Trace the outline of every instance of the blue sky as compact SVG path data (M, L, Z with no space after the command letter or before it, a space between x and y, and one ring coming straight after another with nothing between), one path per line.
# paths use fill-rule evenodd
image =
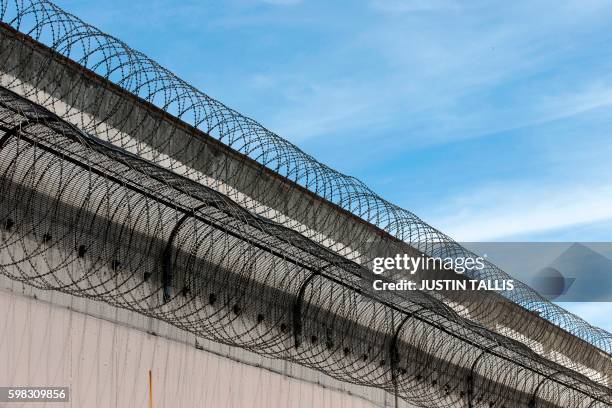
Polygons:
M386 198L410 210L458 240L612 241L612 57L611 2L591 0L556 2L458 2L439 0L367 0L335 1L285 0L172 1L160 0L106 1L104 7L94 1L58 0L60 6L143 51L197 87L290 140L325 163L361 179ZM612 331L612 306L600 304L564 305L593 322Z

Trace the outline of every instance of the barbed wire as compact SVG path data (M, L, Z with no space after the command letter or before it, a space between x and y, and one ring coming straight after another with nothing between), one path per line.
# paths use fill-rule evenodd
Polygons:
M557 407L604 407L612 405L610 389L542 357L523 344L489 330L460 316L439 300L423 292L411 292L410 297L372 290L370 271L293 230L247 210L219 192L87 134L52 113L6 89L0 87L0 271L12 279L40 288L98 300L161 320L205 338L305 365L344 381L382 388L418 406ZM180 290L167 293L168 285Z
M4 25L48 46L53 54L16 47L14 41L3 41L3 84L38 102L85 131L140 155L151 161L223 191L240 204L277 222L298 230L306 236L361 264L366 264L382 250L388 253L406 252L406 243L431 256L465 257L474 255L446 235L422 221L416 215L381 198L359 180L342 174L317 161L286 140L193 87L142 53L44 0L0 0L0 20ZM82 79L67 75L53 64L58 58L56 52L128 92L172 115L285 178L386 233L379 236L366 229L350 226L338 213L327 209L327 203L313 200L291 203L280 199L279 190L287 187L281 183L271 186L270 182L251 178L245 186L245 169L232 168L230 161L216 156L214 167L202 164L215 151L198 135L154 111L136 111L132 100L116 97L116 90L98 86L91 89L91 80L85 88ZM525 284L518 282L514 291L504 293L510 300L611 355L612 335L592 325L542 297ZM482 302L471 307L473 318L489 326L498 324L500 316L491 314L491 306ZM471 277L502 280L510 278L505 272L488 262L484 270L473 272ZM545 342L551 334L549 325L542 324L531 327L531 338L537 343ZM307 225L298 217L307 210L317 222L315 227ZM180 132L194 136L185 141ZM239 190L227 190L227 186L241 186Z

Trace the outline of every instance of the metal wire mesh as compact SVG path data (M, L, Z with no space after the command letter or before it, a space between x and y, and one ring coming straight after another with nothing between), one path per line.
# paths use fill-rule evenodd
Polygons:
M386 252L405 252L407 243L431 256L471 257L464 248L408 211L382 199L360 181L331 169L264 127L199 91L143 54L131 48L123 42L87 24L48 1L30 0L0 0L0 20L3 24L3 84L28 96L87 132L122 147L163 166L222 191L248 209L301 232L305 236L365 266L382 246ZM547 301L527 286L519 283L514 291L507 293L511 300L607 353L612 353L612 335ZM217 153L196 129L211 137L324 200L281 201L279 193L287 185L251 178L245 186L245 171L224 158L216 157L215 167L202 167L211 154ZM98 75L85 82L54 67L59 55L67 57L63 64L73 61L81 67ZM135 111L132 99L116 96L117 89L124 90L180 119L174 122L157 110ZM380 230L380 236L350 224L336 212L326 210L329 202ZM473 277L487 279L509 279L506 273L488 262L486 269L476 272ZM494 325L490 305L483 302L479 311L473 311L473 317L485 324ZM18 48L15 41L28 42L27 37L46 44L52 52ZM533 341L543 343L550 334L549 325L542 324L531 328ZM308 211L316 222L316 228L299 219L299 215ZM91 90L92 84L100 85L99 77L116 84L118 88L108 88L108 83ZM12 28L29 36L10 40ZM178 136L182 132L194 136L186 140ZM241 186L235 192L227 186ZM128 135L141 134L139 140ZM184 122L194 127L185 129Z
M219 192L84 133L48 111L0 87L0 205L2 273L30 285L94 299L160 319L199 336L312 367L341 380L383 388L419 406L514 407L603 407L612 405L611 390L542 357L524 345L473 323L426 293L413 292L410 297L371 290L371 273L363 266L341 256L291 229L252 213ZM166 293L167 284L180 290Z

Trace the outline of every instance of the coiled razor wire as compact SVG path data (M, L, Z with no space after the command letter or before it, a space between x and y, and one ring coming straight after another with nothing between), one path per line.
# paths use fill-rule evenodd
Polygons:
M0 1L0 32L2 36L0 66L2 84L46 107L86 132L223 193L248 210L299 232L305 237L353 262L366 266L375 256L418 250L431 256L452 257L474 256L470 252L411 213L380 198L358 180L341 174L318 162L287 141L194 88L144 55L46 1ZM497 298L483 298L469 305L469 317L491 329L500 325L526 336L521 341L535 349L547 344L561 344L560 350L573 358L562 357L568 367L586 372L581 364L572 360L583 353L584 361L601 360L598 351L552 329L548 321L610 355L612 348L612 335L549 302L526 285L518 283L515 290L504 294L512 301L535 314L527 315L523 312L497 307ZM472 278L507 280L507 274L488 262L484 270L470 272ZM165 285L165 297L172 296L172 286ZM604 375L610 372L609 364L599 369ZM288 187L296 198L287 198Z
M249 210L261 213L278 222L301 231L306 236L362 264L371 260L374 250L384 246L388 252L400 253L406 243L431 256L467 257L473 255L444 234L424 222L412 213L381 198L357 179L342 174L326 166L253 120L242 115L196 89L143 54L131 48L123 42L87 24L48 1L36 0L0 0L0 21L4 24L1 62L5 85L20 91L86 131L172 169L199 181L222 180L231 185L239 182L242 172L220 164L209 175L197 170L204 143L196 137L181 146L173 139L180 125L169 126L158 112L134 113L131 101L115 97L106 90L85 88L77 80L50 68L58 53L72 60L80 66L115 84L120 88L158 107L294 183L376 227L389 236L384 239L358 233L335 215L319 210L324 204L308 201L308 211L314 214L322 230L336 230L337 234L350 238L351 244L328 243L328 239L296 222L294 215L304 211L304 205L283 203L287 214L281 215L260 203L277 199L278 192L258 180L252 180L240 193L259 199ZM591 325L542 297L526 285L518 283L515 290L505 294L509 299L609 354L612 354L612 334ZM9 26L46 45L54 52L48 54L19 50L7 36ZM510 277L490 262L484 270L470 272L473 278L504 280ZM532 329L533 339L539 341L549 333L548 326L544 324ZM139 143L125 136L144 129L148 132ZM171 151L185 153L180 161L163 154ZM476 318L488 319L488 308L485 304ZM57 99L66 102L69 107L57 105ZM24 77L32 88L22 87Z
M409 299L390 292L374 292L369 270L308 239L296 231L249 212L223 194L84 133L48 111L6 89L0 87L0 260L0 271L12 279L37 287L102 301L164 321L202 337L305 365L344 381L382 388L420 407L611 407L612 390L537 354L523 344L474 324L426 293L413 292ZM181 290L166 294L166 268L172 268L171 285Z

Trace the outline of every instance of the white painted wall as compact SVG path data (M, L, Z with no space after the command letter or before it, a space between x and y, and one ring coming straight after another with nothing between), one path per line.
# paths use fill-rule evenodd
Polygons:
M344 407L375 407L380 405L342 391L246 364L207 351L196 349L193 345L149 334L143 331L9 291L0 291L0 386L71 386L71 403L45 403L5 404L11 407L149 407L148 371L152 370L154 407L268 407L272 408L303 407L339 408ZM371 390L379 396L381 390Z

